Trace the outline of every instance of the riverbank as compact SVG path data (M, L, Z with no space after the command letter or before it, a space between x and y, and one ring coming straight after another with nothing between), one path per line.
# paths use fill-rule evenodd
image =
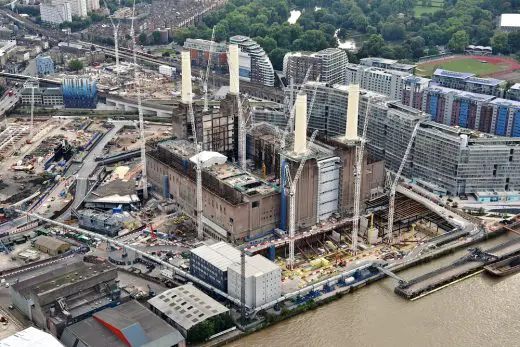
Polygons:
M225 335L214 341L209 341L202 345L206 347L216 347L225 345L249 335L282 322L305 312L314 310L331 302L340 299L347 294L352 293L365 286L387 277L384 273L378 273L353 284L342 286L308 301L300 305L291 310L280 310L279 314L264 313L262 322L253 329L241 332L241 334L236 332L232 335L228 336ZM403 271L453 253L461 249L499 236L505 233L505 231L499 231L491 233L481 233L481 234L430 252L410 260L388 266L387 268L395 273Z

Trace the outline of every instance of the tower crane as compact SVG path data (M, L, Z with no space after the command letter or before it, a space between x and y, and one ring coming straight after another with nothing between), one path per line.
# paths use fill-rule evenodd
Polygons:
M31 88L31 108L30 115L31 113L30 119L30 123L29 136L26 142L26 143L30 144L32 140L33 136L34 108L34 89L36 88L35 84L37 84L39 80L32 78L31 78L25 83L24 84L24 88Z
M207 112L209 110L208 101L208 84L209 74L212 58L212 53L215 37L215 27L214 25L212 32L211 41L208 55L208 59L207 64L205 76L203 79L204 104L203 112Z
M363 159L364 148L366 141L366 136L368 125L368 118L370 114L369 111L371 107L371 99L369 96L367 103L364 120L362 136L360 139L359 144L356 148L355 157L355 169L354 173L355 179L354 211L353 215L352 240L352 248L353 252L357 252L358 243L359 221L360 208L361 198L361 171Z
M292 102L293 97L291 96L291 102L289 116L285 129L281 138L280 145L280 149L284 149L286 145L286 139L289 133L290 132L291 132L293 128L292 123L294 119L295 113L295 106ZM309 77L311 71L313 67L313 65L311 65L308 69L303 80L301 85L303 89L303 86L307 81ZM317 86L316 86L315 90L314 95L316 94ZM291 87L291 94L293 93L292 85ZM301 91L300 89L299 93L303 93L302 89ZM318 75L317 82L319 81L319 77Z
M143 187L143 200L148 200L147 166L146 168L146 143L144 125L144 121L142 105L141 94L140 81L138 77L137 67L138 68L136 53L136 43L134 23L135 15L135 0L133 2L132 14L131 27L131 33L133 45L133 52L134 74L134 82L136 86L137 92L138 110L139 118L140 136L141 144L140 142L141 155L142 169L141 180Z
M114 30L114 47L116 63L116 73L119 78L119 56L118 33L121 22L119 19L115 25L113 18L113 16L109 15L108 17L109 17L111 24ZM106 2L106 0L103 0L104 4L108 11L109 8ZM133 18L132 20L132 25L133 23ZM120 3L119 1L119 5L120 7ZM134 12L135 9L132 11ZM135 39L134 42L135 44ZM135 3L134 6L135 7Z
M201 151L201 146L198 142L195 124L195 116L194 116L192 95L190 93L190 97L188 105L188 111L192 128L193 139L196 149L196 161L195 165L196 177L196 212L197 234L198 239L201 240L203 239L203 223L202 219L203 215L202 198L202 166L199 155Z
M388 223L385 237L386 237L388 242L391 244L393 243L393 229L395 206L395 201L396 189L403 169L409 155L411 151L412 146L418 130L420 126L421 122L419 120L416 124L413 130L402 160L394 179L390 187L389 198L389 202Z
M287 164L284 169L285 169L287 184L290 198L289 205L289 255L287 263L289 268L293 269L295 260L294 255L294 245L296 217L295 215L296 211L295 210L296 198L295 196L296 192L296 188L306 162L309 156L311 148L312 143L313 143L318 132L316 129L313 133L309 142L305 156L303 156L293 180L292 178Z

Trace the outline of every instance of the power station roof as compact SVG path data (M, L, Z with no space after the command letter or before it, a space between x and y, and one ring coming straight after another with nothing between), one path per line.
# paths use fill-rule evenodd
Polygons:
M0 347L64 347L55 337L50 334L33 327L30 327L26 329L16 333L0 341Z
M153 298L148 301L149 304L161 312L185 330L187 331L194 326L214 316L228 312L230 310L195 287L190 282L188 284L168 290Z

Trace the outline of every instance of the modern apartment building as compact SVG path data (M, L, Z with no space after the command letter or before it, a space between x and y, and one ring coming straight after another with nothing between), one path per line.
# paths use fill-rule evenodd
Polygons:
M266 86L273 87L275 83L275 76L272 64L267 54L260 45L250 38L245 36L238 35L230 38L230 44L237 44L242 52L249 54L251 61L251 77L250 75L251 82L261 84Z
M487 95L467 92L438 86L427 87L423 92L422 106L419 108L430 115L430 119L442 124L467 128L502 136L509 136L516 137L520 136L520 102L518 101L497 98L491 95Z
M329 48L316 52L290 52L285 55L283 63L283 73L289 82L292 78L293 83L298 84L302 83L309 68L312 66L312 69L309 74L308 81L316 81L319 75L320 81L332 84L345 82L345 70L348 62L348 58L346 54L343 50L336 48Z
M70 4L71 12L72 16L76 16L82 18L86 18L88 14L87 7L87 2L91 0L67 0Z
M397 171L402 159L414 127L418 122L422 122L414 142L411 153L403 170L403 176L422 181L453 194L463 194L494 191L511 191L520 190L520 138L504 137L481 133L474 130L461 128L458 123L470 124L488 123L492 132L498 133L505 131L506 135L515 136L520 129L520 103L509 100L483 96L470 102L467 97L475 97L472 93L454 91L462 94L454 94L450 108L458 111L449 113L449 124L441 124L431 120L431 116L418 110L397 102L390 102L383 96L373 93L362 91L360 99L358 133L362 132L368 103L371 99L367 132L367 147L370 157L376 160L384 160L386 168ZM315 106L309 112L309 131L320 129L329 137L343 135L345 128L345 111L348 104L348 92L345 86L336 85L331 87L323 84L316 87L315 82L309 82L302 87L309 97L316 90ZM484 119L476 121L477 108Z
M478 78L475 74L455 72L442 69L436 69L432 77L432 84L454 89L462 90L475 93L492 95L498 97L502 97L504 91L503 89L507 81L490 78Z
M72 14L71 3L67 1L57 0L45 0L40 3L40 14L42 22L53 24L60 24L64 22L71 22L73 13Z
M413 74L415 69L416 65L398 63L397 60L375 57L369 57L360 59L360 65L371 67L375 67L380 68L405 72L410 73L408 74Z
M405 87L405 79L411 76L410 73L406 72L380 68L376 67L371 67L355 64L347 64L346 71L346 84L359 84L361 88L366 90L371 91L388 96L391 100L402 100Z
M520 83L516 83L507 90L506 95L506 99L514 100L516 101L520 101Z
M44 76L43 75L53 74L54 72L54 62L53 62L51 57L47 56L43 56L39 55L36 59L36 63L38 75Z
M431 80L417 76L410 76L405 78L404 83L404 87L401 101L405 105L418 109L422 109L423 91L428 87Z
M211 51L211 69L217 71L224 73L228 71L227 60L227 44L223 43L215 42L212 43L210 40L194 39L188 38L184 44L184 48L190 51L190 58L193 66L205 68L208 62L210 49Z

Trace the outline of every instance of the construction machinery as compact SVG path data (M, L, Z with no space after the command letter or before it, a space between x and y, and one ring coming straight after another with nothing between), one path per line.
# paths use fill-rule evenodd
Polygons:
M146 144L144 124L144 119L142 106L141 93L140 83L137 70L138 67L136 53L136 48L137 46L136 41L134 24L135 16L135 0L134 0L133 4L132 13L131 28L131 32L133 47L134 78L134 82L136 86L138 106L140 137L141 160L142 166L141 182L143 187L143 200L147 201L148 197L147 169L146 164Z
M203 79L204 104L203 112L208 112L209 108L208 103L208 85L209 73L211 65L212 58L213 52L212 54L215 37L215 25L212 30L212 33L210 46L208 56L206 71L205 75Z
M355 183L354 206L352 233L351 235L352 241L352 251L357 253L358 244L359 222L360 215L361 193L361 177L363 160L365 143L366 143L366 136L368 125L368 120L370 113L369 111L371 107L371 98L369 98L366 106L364 122L362 135L356 148L355 157L355 173L354 171Z
M393 228L395 208L395 201L396 189L399 182L402 171L409 155L411 151L415 137L420 126L421 122L417 122L412 132L411 137L406 148L403 158L393 181L390 187L389 198L389 202L388 223L386 232L385 236L386 240L389 244L394 244L393 232Z
M113 16L109 15L110 22L113 28L114 32L114 48L116 64L116 73L119 78L120 71L119 66L119 56L118 37L118 33L121 22L119 19L116 24L114 23ZM105 8L109 8L105 0L103 0L104 2ZM119 6L117 7L120 7L120 3Z
M30 121L29 136L25 143L29 144L31 144L33 136L34 114L34 91L38 86L38 80L33 78L29 78L24 84L24 89L27 88L31 88L31 100Z
M199 240L203 240L203 223L202 218L203 214L202 201L202 164L200 161L199 153L201 152L201 146L198 141L197 136L195 122L195 117L193 107L192 93L189 96L188 111L192 129L193 140L195 145L196 151L196 161L195 165L196 175L196 212L197 232L197 236Z
M319 130L315 130L312 135L304 155L301 159L300 164L294 177L294 179L291 178L290 170L287 164L284 169L287 182L286 186L288 186L288 191L290 199L289 204L289 256L287 260L287 264L289 269L293 269L295 260L294 255L294 245L296 217L296 188L306 162L310 155L311 146Z

